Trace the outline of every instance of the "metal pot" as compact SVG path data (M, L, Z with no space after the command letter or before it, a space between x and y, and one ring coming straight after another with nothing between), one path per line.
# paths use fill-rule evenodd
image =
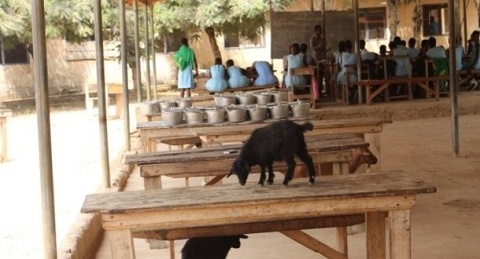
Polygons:
M229 123L230 122L242 122L246 120L246 114L247 110L245 108L241 107L226 107L226 110Z
M268 118L268 110L266 106L259 106L258 104L256 105L248 106L248 110L250 118L253 121L262 121Z
M187 108L192 107L192 100L190 99L184 99L176 101L178 107L183 108Z
M165 100L158 102L160 103L161 111L168 109L166 108L176 107L176 102L174 101Z
M292 116L295 117L308 117L310 109L310 103L308 102L302 102L298 101L300 102L290 103L290 105L292 112Z
M204 118L205 114L205 111L198 109L190 109L186 108L184 112L185 112L187 124L196 124L203 123Z
M160 105L158 101L149 101L142 104L141 109L143 113L143 114L148 115L159 113L161 110L161 109Z
M269 106L271 118L273 119L277 119L286 118L289 116L289 105L286 103L277 103L270 106Z
M281 102L287 102L288 100L288 93L285 91L276 91L278 92L273 92L273 101L278 103Z
M214 96L215 105L224 107L230 105L235 104L236 100L236 97L234 96L224 96L218 95L220 96Z
M183 112L182 109L174 107L169 107L171 108L164 109L162 112L162 117L163 125L168 126L172 126L180 124L182 120L182 116Z
M207 115L207 119L208 123L220 123L225 121L225 108L221 107L216 107L215 105L215 107L207 109L205 111Z
M273 95L270 93L257 93L259 94L255 94L256 99L256 103L260 105L265 105L271 102Z
M245 105L254 104L255 102L255 96L251 94L240 94L236 96L239 104L241 105Z

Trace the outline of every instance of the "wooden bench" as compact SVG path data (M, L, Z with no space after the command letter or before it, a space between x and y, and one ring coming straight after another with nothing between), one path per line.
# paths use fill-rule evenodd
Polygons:
M318 89L314 89L314 86L313 82L316 81L315 67L311 66L306 67L302 67L290 69L289 73L293 76L309 76L311 79L311 81L305 85L297 86L287 85L288 93L288 98L289 102L297 100L307 100L311 103L313 108L315 108L315 91L319 92ZM314 85L318 88L318 84Z
M226 145L196 149L149 153L126 155L124 164L136 165L140 167L140 174L144 180L144 185L146 189L155 188L162 188L162 183L161 176L165 176L177 178L186 178L186 184L188 187L188 178L210 176L215 177L206 184L211 185L221 181L229 171L234 160L237 158L242 146L241 144ZM307 147L317 169L317 174L320 175L321 171L320 164L333 164L333 174L348 174L348 162L352 160L352 153L354 149L365 149L370 145L359 137L353 134L332 134L334 135L312 136L306 137ZM276 162L274 165L274 171L286 172L286 166L284 162ZM225 150L235 150L237 153L229 154L224 154ZM254 173L259 173L259 166L252 167ZM299 166L303 164L297 160Z
M382 79L362 80L357 81L357 86L365 88L366 98L366 104L372 104L375 97L387 91L390 85L403 84L407 85L407 95L400 97L405 97L409 100L413 99L412 91L412 87L414 84L420 86L426 93L427 98L433 95L437 101L439 100L440 94L439 84L438 82L442 80L448 80L450 76L433 76L429 77L398 77L386 79ZM389 101L391 97L390 98L386 92L386 101ZM430 87L430 82L434 82L432 90Z
M102 225L107 232L113 258L135 258L133 237L140 236L144 237L142 233L156 233L158 237L166 239L183 239L201 236L218 236L239 233L243 234L278 231L295 241L329 258L348 258L347 240L343 239L338 251L300 230L310 228L343 226L346 222L345 215L364 214L366 222L366 249L368 258L386 258L386 223L385 216L388 212L390 259L407 259L411 257L411 210L415 204L417 194L437 192L434 187L401 171L389 171L376 173L321 177L313 186L305 183L304 179L294 179L287 188L279 184L261 187L251 184L241 186L237 184L202 187L161 189L113 193L101 193L87 195L81 213L101 213Z

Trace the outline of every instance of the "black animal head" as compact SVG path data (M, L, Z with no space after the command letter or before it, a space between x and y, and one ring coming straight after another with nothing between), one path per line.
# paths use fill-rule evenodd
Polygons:
M225 237L225 238L229 244L232 248L240 248L241 244L240 242L240 238L245 239L246 239L249 237L245 235L236 235L234 236L229 236Z
M239 182L242 186L245 185L246 182L250 171L250 167L248 163L244 160L239 157L239 158L236 159L232 165L232 167L229 174L226 176L228 177L233 174L232 173L236 174L239 180Z

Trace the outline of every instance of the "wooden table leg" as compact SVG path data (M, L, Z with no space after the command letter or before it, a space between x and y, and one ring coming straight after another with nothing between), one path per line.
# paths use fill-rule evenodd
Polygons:
M7 160L7 118L5 117L0 117L0 162L8 161Z
M367 258L385 258L386 254L385 226L385 212L366 212L366 231L367 253Z
M135 259L134 246L132 236L130 230L114 230L108 231L109 237L110 248L111 248L112 259Z
M395 210L389 212L390 222L390 259L411 259L411 233L410 210Z

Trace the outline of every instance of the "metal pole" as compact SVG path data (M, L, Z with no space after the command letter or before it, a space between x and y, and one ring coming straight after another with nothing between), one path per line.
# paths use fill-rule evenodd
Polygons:
M150 101L151 99L151 87L150 68L149 48L149 30L148 21L149 17L148 12L148 7L149 6L145 5L145 14L144 12L145 24L145 59L146 63L147 81L147 100Z
M39 159L40 167L40 175L42 210L42 214L44 249L44 254L46 259L53 259L57 258L54 195L52 160L51 139L48 91L48 75L45 36L45 23L44 0L31 0L32 16L32 28L33 54L35 83L38 136Z
M142 103L142 93L141 72L140 52L139 43L139 27L138 6L138 0L134 0L134 15L135 19L134 23L134 30L135 52L135 60L136 66L135 71L136 75L135 80L137 87L137 99L138 103Z
M126 19L125 10L125 0L120 0L120 19L121 41L121 49L122 75L123 97L123 110L124 132L124 143L125 149L129 151L131 149L130 140L130 133L129 112L129 106L128 83L128 75L127 71L128 65L127 41L126 32L126 24L125 17Z
M468 41L467 22L467 5L466 0L463 0L463 11L464 31L464 37L463 37L465 45L465 47L466 49L468 45Z
M108 142L107 117L106 101L105 80L103 48L102 22L101 5L101 0L94 0L94 21L95 39L96 53L97 87L98 100L99 118L100 140L101 162L103 177L103 184L105 188L111 188L110 177L110 168L109 163Z
M354 34L355 42L354 47L355 45L356 61L357 77L359 81L361 77L361 57L359 47L359 26L358 22L359 18L358 9L358 0L353 0L352 2L353 6L354 20ZM363 95L362 91L360 87L358 87L358 92L359 104L363 103Z
M151 37L152 51L153 73L154 85L154 99L157 100L157 79L156 60L155 41L155 29L154 18L153 9L153 5L152 3L151 10L151 18L152 24L151 22L152 33Z
M457 76L456 69L455 48L456 50L456 30L454 20L454 0L449 0L448 5L449 32L450 49L449 62L449 75L450 79L449 81L451 97L451 104L452 126L452 143L453 155L458 158L459 152L459 140L458 117L458 89L456 77Z

